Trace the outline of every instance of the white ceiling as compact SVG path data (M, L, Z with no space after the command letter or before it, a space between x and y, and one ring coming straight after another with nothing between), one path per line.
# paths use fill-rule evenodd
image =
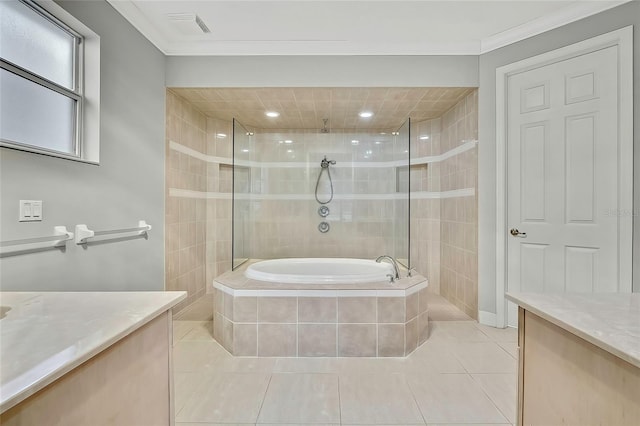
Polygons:
M480 0L408 1L397 0L385 1L318 1L308 0L286 1L256 0L252 1L186 0L108 0L115 8L166 55L387 55L480 54L599 12L626 2L590 0L572 1L537 1L515 0L489 1ZM210 34L184 34L166 15L177 13L196 13L211 30Z

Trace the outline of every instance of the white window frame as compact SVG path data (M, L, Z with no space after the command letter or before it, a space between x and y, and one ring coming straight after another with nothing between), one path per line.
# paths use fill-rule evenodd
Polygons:
M77 161L99 164L100 104L100 37L71 15L60 6L49 0L44 1L20 0L24 4L75 38L75 48L73 68L73 91L44 77L0 58L0 67L20 77L68 97L76 102L75 120L73 124L74 132L74 152L70 153L48 149L44 147L30 145L16 141L0 139L0 146L13 149Z

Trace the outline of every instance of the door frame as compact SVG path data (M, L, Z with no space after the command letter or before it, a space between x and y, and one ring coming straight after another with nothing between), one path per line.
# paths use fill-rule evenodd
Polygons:
M619 265L620 283L628 283L628 292L632 287L633 157L633 26L628 26L617 30L497 68L496 73L496 263L496 326L502 328L507 326L505 289L507 288L507 201L506 179L507 175L507 114L507 81L510 76L612 46L617 46L618 54L619 97L618 101L619 149L618 153L619 159L618 179L619 185L618 204L619 228Z

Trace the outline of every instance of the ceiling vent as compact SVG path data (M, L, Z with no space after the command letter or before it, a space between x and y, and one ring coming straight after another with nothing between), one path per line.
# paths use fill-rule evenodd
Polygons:
M173 13L167 14L167 18L180 33L187 35L196 35L207 34L211 32L210 30L201 18L197 15L193 13Z

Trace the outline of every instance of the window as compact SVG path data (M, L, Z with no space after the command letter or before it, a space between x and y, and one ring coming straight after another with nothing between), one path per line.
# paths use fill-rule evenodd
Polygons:
M85 123L85 90L83 78L84 64L84 37L40 6L28 0L14 1L0 1L0 142L2 146L80 160L96 161L85 152L83 124Z

